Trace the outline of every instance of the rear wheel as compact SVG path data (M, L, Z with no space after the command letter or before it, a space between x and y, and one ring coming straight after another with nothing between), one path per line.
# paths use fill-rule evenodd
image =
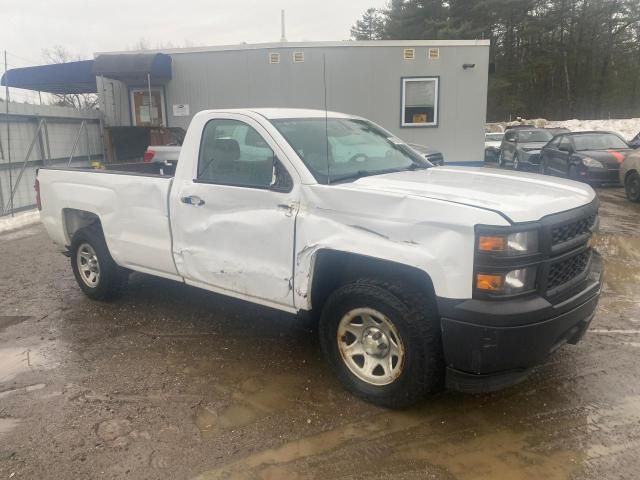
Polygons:
M498 157L498 164L500 168L504 168L506 164L506 162L504 158L504 154L502 150L500 150Z
M443 385L444 369L440 336L439 320L433 300L424 300L426 294L411 295L398 285L380 282L372 279L361 279L336 289L328 298L322 312L319 328L323 352L341 382L348 390L367 401L384 407L397 408L409 406L421 399L426 393L437 390Z
M102 231L99 226L94 225L78 230L73 236L71 244L71 262L73 271L78 284L84 293L89 297L96 300L110 300L119 296L126 285L128 277L127 271L118 266L109 253Z
M628 199L633 202L640 202L640 175L635 170L627 175L624 186L625 186L625 191Z

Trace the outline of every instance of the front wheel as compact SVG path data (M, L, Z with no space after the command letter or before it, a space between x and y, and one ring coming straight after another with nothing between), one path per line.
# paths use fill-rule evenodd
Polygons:
M628 199L633 202L640 202L640 175L635 170L626 176L624 187L625 185L625 191Z
M570 165L568 171L568 178L574 180L579 181L578 169L576 165Z
M73 235L71 246L71 263L75 278L82 291L89 297L95 300L110 300L119 296L126 285L128 278L128 272L116 264L110 254L101 229L96 224L79 230Z
M548 171L546 164L546 160L541 155L540 160L539 173L543 175L548 175L549 172Z
M363 279L341 287L331 294L323 308L319 328L323 352L341 382L348 390L367 401L384 407L399 408L413 405L427 393L441 388L444 378L444 368L439 324L434 302L425 299L425 294L410 296L396 284L388 284L369 279Z
M504 168L506 166L506 162L504 157L504 153L503 150L500 150L498 157L498 165L500 168Z
M520 170L520 164L518 155L516 154L513 159L513 166L514 170Z

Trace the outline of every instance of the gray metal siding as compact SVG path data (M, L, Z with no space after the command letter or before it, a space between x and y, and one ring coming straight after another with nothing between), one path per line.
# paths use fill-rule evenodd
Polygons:
M364 116L380 124L406 141L428 145L443 151L448 162L481 161L483 157L488 75L489 45L468 45L440 46L440 60L428 60L428 45L415 46L416 59L409 61L403 59L403 46L352 45L288 47L171 53L173 60L173 78L165 87L169 125L187 128L191 117L173 117L172 104L188 104L192 115L201 110L213 108L276 107L324 108L323 55L326 55L327 109ZM400 127L401 109L401 77L436 76L440 78L438 127ZM293 51L304 51L304 63L293 63ZM280 64L269 64L269 52L280 52ZM463 63L474 63L476 68L463 70Z

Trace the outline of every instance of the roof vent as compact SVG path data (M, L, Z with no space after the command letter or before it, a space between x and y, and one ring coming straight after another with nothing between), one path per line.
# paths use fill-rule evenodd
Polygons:
M280 62L280 53L274 53L269 53L269 63L272 64L279 64Z
M293 62L296 63L303 63L304 61L304 52L300 51L295 51L293 54Z
M405 48L403 51L403 56L404 60L414 60L415 58L415 48Z
M429 48L428 51L428 56L429 60L439 60L440 56L439 48Z

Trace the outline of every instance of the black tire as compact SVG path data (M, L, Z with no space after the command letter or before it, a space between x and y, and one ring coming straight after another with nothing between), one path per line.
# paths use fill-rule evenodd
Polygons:
M633 202L640 202L640 176L637 171L633 171L626 176L624 185L626 194L628 199Z
M413 405L428 393L437 391L443 387L445 372L442 350L440 324L434 299L424 292L417 294L411 294L404 288L392 283L386 283L371 279L361 279L336 289L328 298L323 308L319 324L320 339L323 352L329 363L346 389L370 403L389 408L401 408ZM404 348L404 362L398 377L390 383L380 386L364 381L352 372L340 352L338 336L338 328L341 320L347 313L359 308L370 308L382 313L389 319L397 331Z
M498 157L498 164L499 168L505 168L506 164L504 157L504 155L503 150L500 150Z
M573 165L570 165L568 171L568 178L574 180L579 181L578 174L578 170L577 166Z
M93 225L79 230L73 235L70 248L71 256L71 263L74 275L78 284L83 292L91 299L105 301L114 299L121 295L128 281L128 271L118 266L111 256L105 241L103 233L99 225ZM97 259L99 271L99 277L94 286L90 286L83 278L83 274L80 270L78 250L85 245L89 245L93 250Z
M513 158L513 169L516 170L520 170L521 166L519 161L518 154L516 153Z
M549 174L546 163L545 159L541 156L540 158L540 162L539 173L543 175L547 175Z

